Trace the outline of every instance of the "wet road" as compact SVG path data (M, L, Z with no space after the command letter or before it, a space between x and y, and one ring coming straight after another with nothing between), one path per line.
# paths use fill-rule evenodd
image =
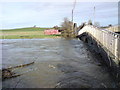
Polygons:
M116 87L115 83L112 79L109 74L100 63L99 63L97 58L93 57L90 52L89 52L85 46L82 41L76 40L55 39L17 39L11 40L7 39L2 41L2 62L3 68L5 68L11 66L16 66L22 64L30 63L30 62L34 61L36 62L32 65L26 67L14 69L13 72L17 73L18 74L24 74L18 77L14 78L13 78L3 81L3 88L64 88L68 88L72 87L77 88L106 88L110 87L112 88Z

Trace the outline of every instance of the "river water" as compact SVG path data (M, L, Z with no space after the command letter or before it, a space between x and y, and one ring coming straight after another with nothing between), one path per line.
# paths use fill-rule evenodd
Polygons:
M16 66L22 64L26 64L34 61L35 63L32 65L20 68L17 68L12 71L16 73L17 74L22 74L22 75L15 78L8 79L2 82L2 87L5 88L109 88L107 87L115 88L116 86L115 82L105 68L99 63L98 59L94 57L90 51L89 53L89 51L82 41L76 39L70 40L62 39L58 38L60 39L5 39L1 42L2 46L2 68L6 68L12 66Z

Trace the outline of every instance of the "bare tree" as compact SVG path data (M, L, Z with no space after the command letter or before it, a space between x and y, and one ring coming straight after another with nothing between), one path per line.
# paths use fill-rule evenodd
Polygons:
M88 25L93 25L92 22L92 20L89 20L88 23Z
M75 34L73 22L68 19L69 18L64 18L64 20L61 25L61 29L64 30L62 32L62 36L66 38L71 38L75 37Z
M99 22L95 22L94 26L99 27L100 27L100 23Z
M59 29L59 27L57 25L53 27L55 29Z

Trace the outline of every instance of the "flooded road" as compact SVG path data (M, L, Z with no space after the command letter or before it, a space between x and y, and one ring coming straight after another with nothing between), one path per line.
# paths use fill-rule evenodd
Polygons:
M112 79L109 74L93 55L89 52L81 40L77 40L53 39L7 39L2 41L2 67L5 68L11 66L17 66L17 65L29 63L34 61L35 63L32 65L25 67L15 69L12 71L18 74L22 74L21 76L14 78L8 79L2 82L3 89L4 88L107 88L109 87L114 88L116 87L115 83Z

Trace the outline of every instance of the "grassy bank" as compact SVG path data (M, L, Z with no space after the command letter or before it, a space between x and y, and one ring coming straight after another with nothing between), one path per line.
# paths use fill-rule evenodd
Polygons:
M39 38L57 38L61 36L57 35L44 35L44 30L47 29L51 29L49 28L36 28L30 27L32 28L22 28L16 29L4 30L0 30L0 39L26 39Z

